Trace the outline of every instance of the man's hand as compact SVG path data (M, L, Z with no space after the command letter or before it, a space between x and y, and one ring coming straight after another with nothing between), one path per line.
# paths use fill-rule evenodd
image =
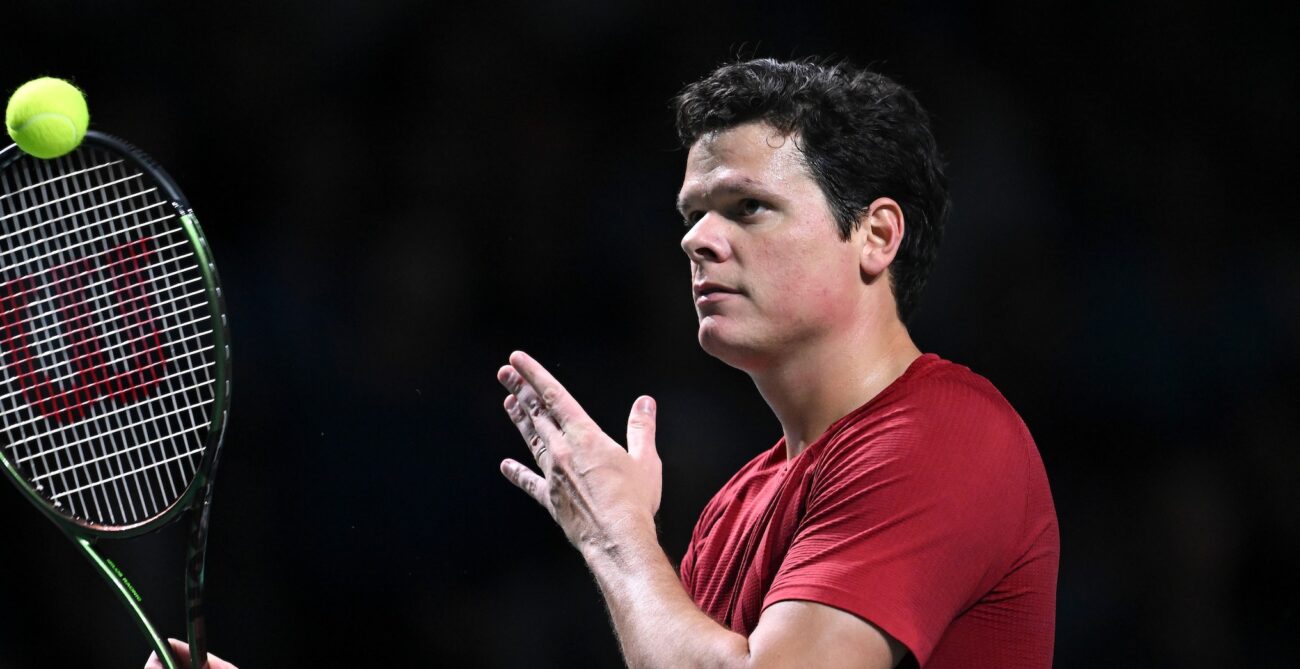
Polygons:
M178 658L182 669L190 669L191 665L189 647L187 643L174 639L167 639L174 655ZM208 652L208 669L238 669L234 665ZM151 654L146 663L145 669L164 669L164 665L155 652Z
M661 464L655 446L655 402L649 397L638 398L629 417L627 451L601 431L568 392L535 359L516 351L496 376L509 393L504 406L527 444L542 475L511 459L500 464L503 475L545 507L586 559L607 602L628 666L642 668L720 667L730 669L784 669L796 667L869 667L883 669L895 666L907 650L870 623L844 611L812 602L784 601L769 606L749 639L719 625L694 605L656 540L653 520L661 498Z
M503 404L530 450L541 474L512 459L501 462L501 473L549 511L574 546L585 553L590 550L617 552L623 542L635 539L655 541L654 518L661 500L662 469L655 445L655 401L646 395L635 401L628 422L626 450L602 431L563 386L535 360L523 352L515 352L498 372L497 378L510 393Z

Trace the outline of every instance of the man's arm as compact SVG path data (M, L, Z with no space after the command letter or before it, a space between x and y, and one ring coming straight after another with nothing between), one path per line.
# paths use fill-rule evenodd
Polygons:
M587 561L597 579L611 613L627 663L636 668L682 667L737 668L826 667L883 668L896 666L907 650L872 624L849 613L814 602L784 601L768 606L751 636L746 638L721 626L697 608L688 596L661 549L653 545L638 556L614 557L588 554Z
M687 595L656 539L654 521L661 495L661 465L655 445L655 403L647 396L637 400L629 418L627 451L601 431L566 390L538 362L518 351L497 377L510 393L504 406L529 447L542 475L515 461L506 459L501 466L503 474L550 512L593 571L612 616L622 649L629 666L646 669L693 667L743 668L820 667L894 667L907 650L872 624L849 613L814 602L783 601L766 608L750 638L725 629L697 608Z

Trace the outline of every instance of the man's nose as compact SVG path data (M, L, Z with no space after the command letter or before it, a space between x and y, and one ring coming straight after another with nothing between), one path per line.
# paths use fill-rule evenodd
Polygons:
M730 247L725 235L725 221L712 212L708 212L693 225L682 238L681 247L688 257L695 263L714 262L721 262L730 257Z

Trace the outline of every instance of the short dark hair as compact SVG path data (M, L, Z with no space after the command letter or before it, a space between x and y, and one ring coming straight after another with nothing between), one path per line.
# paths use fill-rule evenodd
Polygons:
M884 75L843 63L828 64L811 59L783 62L767 58L722 65L703 79L685 87L674 100L677 130L683 146L689 148L704 135L754 121L764 121L785 135L797 134L801 151L809 171L826 196L842 238L847 240L872 202L879 197L891 197L901 205L906 225L901 247L890 268L891 286L901 320L906 322L914 312L938 250L950 204L944 167L930 128L928 115L910 91Z

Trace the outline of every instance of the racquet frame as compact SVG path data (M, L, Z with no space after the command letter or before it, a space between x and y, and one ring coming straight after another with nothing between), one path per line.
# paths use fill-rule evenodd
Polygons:
M187 632L194 669L203 669L207 667L206 638L202 608L209 512L213 478L227 421L230 395L230 356L228 319L219 279L206 238L188 202L171 178L146 154L122 140L100 132L88 131L82 146L96 146L130 159L160 187L176 213L198 263L211 320L215 360L215 390L204 452L193 479L179 498L170 506L152 518L131 525L109 527L57 512L32 486L0 449L0 466L22 494L61 530L96 568L122 603L130 610L138 625L168 669L181 669L169 646L155 628L140 605L141 598L119 569L96 550L95 545L100 538L124 539L155 531L186 514L190 521L187 549L185 581ZM15 144L0 150L0 170L25 155Z

